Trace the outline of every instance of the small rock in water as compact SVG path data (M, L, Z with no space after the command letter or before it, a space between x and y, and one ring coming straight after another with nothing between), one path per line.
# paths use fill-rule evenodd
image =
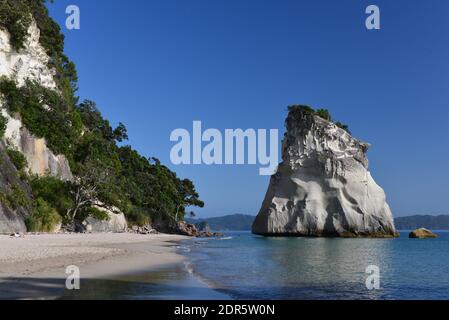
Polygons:
M436 238L439 236L429 230L424 228L420 228L413 231L409 234L409 238L421 239L428 238Z

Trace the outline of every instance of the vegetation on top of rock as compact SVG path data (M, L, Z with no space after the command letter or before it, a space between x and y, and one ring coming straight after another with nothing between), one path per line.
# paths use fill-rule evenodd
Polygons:
M5 29L9 32L11 37L10 40L12 46L17 50L24 48L24 43L28 34L28 29L31 23L31 15L30 8L28 5L28 1L24 0L0 0L0 28Z
M351 133L349 129L348 125L344 124L339 121L334 122L334 121L328 109L319 109L315 110L311 107L306 105L292 105L288 107L288 110L290 114L298 113L311 115L318 116L328 121L332 122L338 127L346 131L350 134Z

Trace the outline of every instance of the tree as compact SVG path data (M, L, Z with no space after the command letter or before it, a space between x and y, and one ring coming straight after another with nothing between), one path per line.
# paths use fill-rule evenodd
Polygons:
M80 173L72 184L70 192L73 198L73 205L67 212L67 216L70 222L74 222L81 210L85 209L98 204L98 199L102 191L109 188L111 184L112 176L110 168L105 167L102 163L94 160L90 160L84 164Z
M330 112L326 109L318 109L317 111L316 109L316 114L322 118L329 121L332 121L332 118Z
M124 124L120 122L117 128L114 129L113 134L115 140L119 142L123 142L124 140L128 140L127 128L126 128Z

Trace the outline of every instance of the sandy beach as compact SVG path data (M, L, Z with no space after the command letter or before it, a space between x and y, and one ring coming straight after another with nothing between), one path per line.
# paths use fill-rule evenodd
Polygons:
M55 299L65 296L66 268L72 265L79 266L82 286L90 288L88 293L80 288L78 298L99 299L117 298L104 293L105 284L120 281L124 283L132 282L164 284L168 281L175 282L182 278L187 287L198 287L204 295L204 290L212 291L203 284L185 275L173 277L173 273L183 273L181 266L185 258L177 252L177 242L187 239L187 237L175 235L142 235L122 233L124 234L64 234L42 235L26 235L22 238L15 238L7 236L0 236L0 299ZM156 298L171 298L170 293L165 297L163 295ZM94 294L97 287L99 295ZM145 276L135 277L140 274Z

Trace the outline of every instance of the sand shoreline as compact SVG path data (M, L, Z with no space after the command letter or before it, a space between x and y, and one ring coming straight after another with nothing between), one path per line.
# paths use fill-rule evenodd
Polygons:
M124 276L146 272L148 275L150 271L179 265L185 261L185 257L178 253L177 247L180 241L188 239L188 237L176 235L141 235L125 233L121 234L65 234L43 235L27 235L23 238L14 238L7 236L0 236L0 299L55 299L61 297L65 291L66 267L73 265L80 267L81 281L90 279L92 280L113 281ZM194 286L201 286L199 282Z

